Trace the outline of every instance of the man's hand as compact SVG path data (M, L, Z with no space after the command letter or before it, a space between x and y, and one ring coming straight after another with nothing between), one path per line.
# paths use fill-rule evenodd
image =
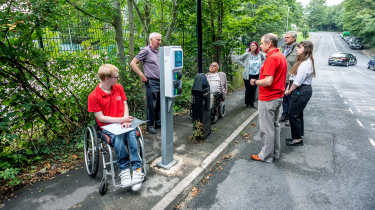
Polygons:
M132 122L134 118L135 117L129 116L125 116L125 122Z
M144 74L143 74L139 77L141 77L141 81L145 83L148 81Z
M250 81L250 85L255 86L256 84L255 83L256 79L251 79Z

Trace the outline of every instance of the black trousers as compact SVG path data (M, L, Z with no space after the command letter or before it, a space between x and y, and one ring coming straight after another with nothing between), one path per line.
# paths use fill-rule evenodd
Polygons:
M245 80L244 78L245 90L245 103L247 106L250 105L254 105L256 93L257 86L255 84L254 86L250 85L250 79L259 79L259 75L249 75L249 80Z
M159 126L160 124L160 80L148 79L147 83L145 83L146 90L147 106L147 125L150 126Z
M303 113L304 109L306 106L312 95L312 89L311 85L302 85L296 89L292 92L290 96L289 107L288 112L290 125L292 138L295 139L301 139L304 134L304 126Z
M283 109L282 114L282 116L287 116L288 114L288 110L290 98L290 94L289 96L285 95L284 94L282 105ZM285 90L288 86L289 82L287 82L285 88Z

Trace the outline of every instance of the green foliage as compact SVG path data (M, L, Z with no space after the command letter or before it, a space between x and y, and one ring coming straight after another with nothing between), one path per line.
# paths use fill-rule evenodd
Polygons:
M308 23L310 27L313 31L319 30L338 31L350 31L352 35L357 36L363 38L364 42L371 46L375 46L375 35L374 37L375 29L375 2L372 0L346 0L342 3L338 5L332 6L327 6L325 0L312 0L309 4L306 11L308 14Z
M9 181L9 183L12 187L13 186L20 184L21 180L17 177L18 172L19 174L19 169L12 168L8 168L0 172L0 179L3 179L5 181Z

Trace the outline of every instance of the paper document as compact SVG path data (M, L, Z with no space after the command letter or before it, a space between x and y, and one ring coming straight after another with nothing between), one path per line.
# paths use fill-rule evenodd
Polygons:
M101 128L110 132L114 134L114 135L118 135L129 132L129 131L133 130L140 125L146 122L146 121L141 120L136 118L134 118L132 122L131 127L127 128L123 128L120 123L115 123L104 126L101 127Z

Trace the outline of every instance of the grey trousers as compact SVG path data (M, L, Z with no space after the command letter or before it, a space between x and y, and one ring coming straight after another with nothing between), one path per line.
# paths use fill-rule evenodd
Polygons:
M271 162L275 159L280 159L280 128L279 119L281 115L281 108L283 99L279 98L271 101L258 101L259 123L259 136L263 142L263 146L258 156L263 160L267 162Z

